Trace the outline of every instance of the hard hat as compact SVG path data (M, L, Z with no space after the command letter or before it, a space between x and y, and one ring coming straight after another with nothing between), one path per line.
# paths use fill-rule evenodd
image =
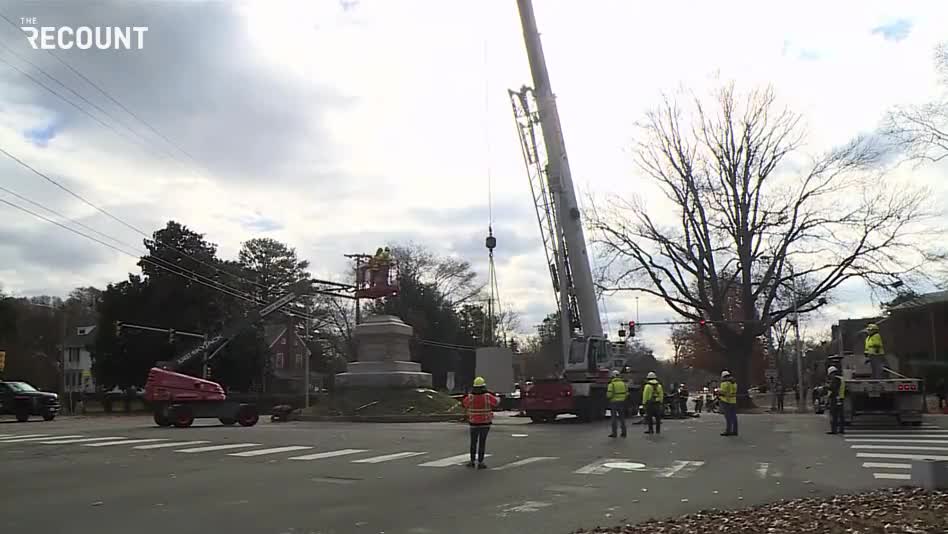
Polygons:
M476 387L484 387L486 386L486 382L484 378L482 377L476 377L473 382L473 386Z
M612 370L611 372L611 376L614 377L618 377L620 374L618 370Z
M866 330L869 331L878 331L879 329L878 325L874 324L875 323L871 323L866 326Z
M648 379L656 379L657 377L656 373L652 372L649 372L646 377Z
M839 372L838 368L837 368L834 366L830 366L827 370L828 374L831 374Z
M730 372L728 370L724 370L723 372L722 370L721 377L722 379L726 378L730 376Z

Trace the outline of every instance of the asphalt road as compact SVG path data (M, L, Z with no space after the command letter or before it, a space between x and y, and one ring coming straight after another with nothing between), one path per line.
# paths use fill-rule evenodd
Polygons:
M137 533L384 533L388 534L566 532L581 526L607 525L680 514L711 507L738 507L781 499L905 483L910 462L904 455L939 454L937 443L948 443L945 417L930 417L923 428L882 427L850 432L845 438L826 435L825 418L812 415L747 415L740 418L740 437L719 437L723 422L715 413L697 419L666 421L662 436L644 436L641 426L631 426L628 438L609 439L607 424L581 424L571 421L533 425L520 418L499 417L488 439L488 470L476 471L464 467L468 430L453 423L422 424L264 423L252 428L209 426L160 429L145 417L82 417L23 423L0 421L0 453L3 482L0 486L0 532Z

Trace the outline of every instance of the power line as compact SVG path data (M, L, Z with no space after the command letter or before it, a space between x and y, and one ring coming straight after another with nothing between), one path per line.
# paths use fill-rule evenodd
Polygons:
M166 244L153 236L150 236L140 229L126 222L71 190L56 180L41 172L7 151L2 147L0 147L0 152L42 178L96 210L126 227L138 233L148 239L152 239L158 244L175 251L185 257L187 257L200 264L215 270L215 272L223 272L237 279L254 285L263 289L270 289L263 285L226 270L210 264L183 251L171 245Z

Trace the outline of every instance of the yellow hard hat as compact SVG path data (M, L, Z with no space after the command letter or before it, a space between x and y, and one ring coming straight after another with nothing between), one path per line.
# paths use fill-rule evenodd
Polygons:
M486 386L486 382L484 378L482 377L476 377L473 382L473 386L476 387L482 387Z
M878 331L879 329L878 325L874 324L875 323L871 323L866 326L866 330L869 331Z

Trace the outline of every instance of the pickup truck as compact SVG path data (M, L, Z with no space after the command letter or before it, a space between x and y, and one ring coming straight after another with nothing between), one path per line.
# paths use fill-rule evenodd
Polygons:
M52 421L60 411L60 403L57 393L41 392L26 382L16 381L0 382L0 415L13 415L21 422L27 422L30 416L40 416L46 421Z
M898 359L893 356L886 356L886 378L872 379L865 355L846 353L843 357L833 356L827 359L827 364L836 366L841 369L846 388L846 398L844 404L844 421L849 425L856 415L885 415L894 416L899 424L906 425L921 425L924 402L922 379L903 376L898 371Z

